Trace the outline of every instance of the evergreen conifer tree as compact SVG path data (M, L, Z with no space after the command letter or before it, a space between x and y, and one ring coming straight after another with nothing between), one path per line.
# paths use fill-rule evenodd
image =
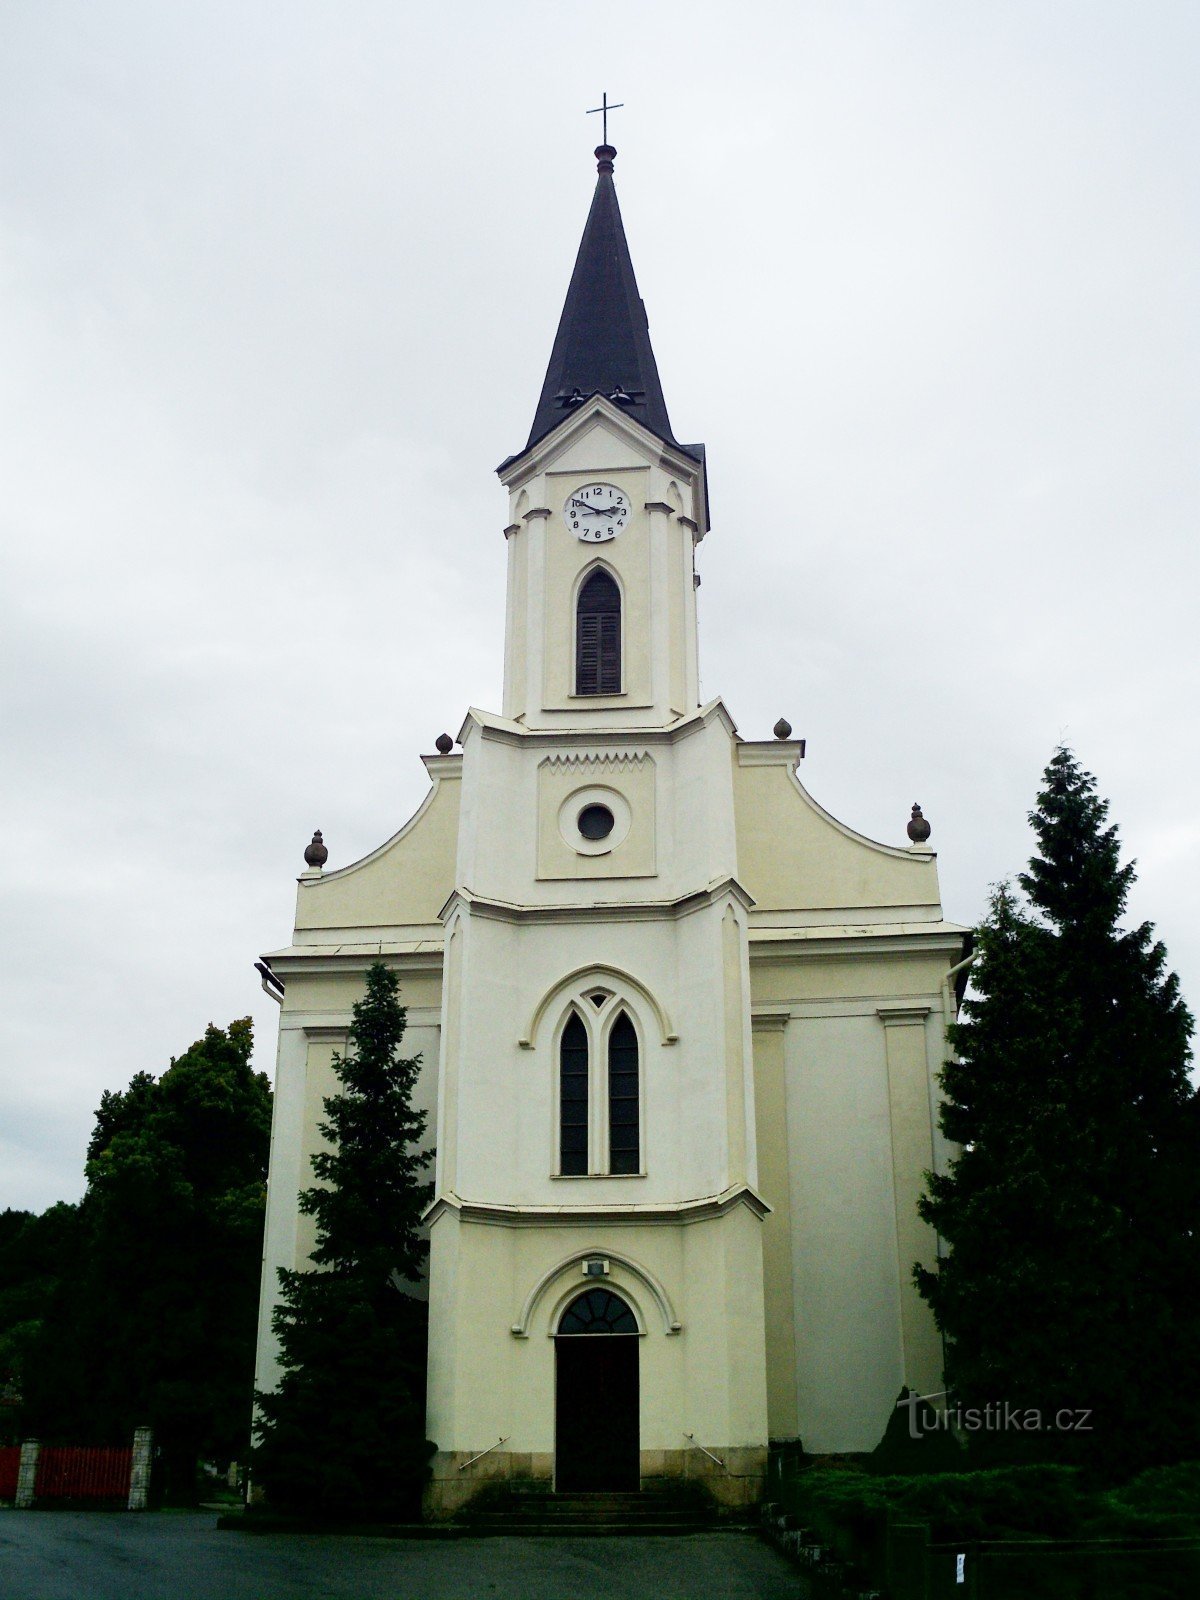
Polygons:
M273 1316L283 1375L275 1392L259 1394L254 1471L272 1504L320 1517L413 1517L434 1447L424 1436L425 1307L401 1288L420 1279L428 1248L419 1226L433 1186L421 1177L433 1154L417 1148L427 1117L410 1103L421 1057L399 1057L406 1020L397 975L378 961L367 970L364 998L354 1005L347 1052L333 1060L341 1091L323 1101L327 1119L319 1128L328 1145L311 1159L318 1184L302 1193L299 1207L316 1219L317 1240L310 1271L280 1271L281 1301Z
M979 936L972 990L950 1035L956 1057L944 1067L941 1127L962 1149L948 1173L930 1176L920 1210L951 1248L936 1272L915 1267L915 1278L947 1339L947 1377L960 1405L1008 1404L1041 1410L1043 1431L977 1435L972 1442L994 1456L1055 1456L1090 1462L1113 1474L1155 1462L1200 1455L1200 1109L1188 1077L1192 1020L1151 926L1120 927L1135 867L1120 862L1119 840L1092 778L1064 748L1051 759L1031 819L1039 849L1018 881L1025 899L1007 885L997 889ZM1092 1412L1083 1427L1060 1432L1054 1422L1060 1409Z

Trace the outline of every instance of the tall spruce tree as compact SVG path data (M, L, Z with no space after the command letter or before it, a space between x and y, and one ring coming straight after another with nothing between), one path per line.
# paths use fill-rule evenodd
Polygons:
M1044 1431L979 1434L972 1441L984 1456L1047 1456L1088 1461L1113 1476L1148 1463L1200 1456L1200 1102L1187 1077L1193 1023L1151 924L1121 928L1135 867L1121 864L1118 834L1090 775L1061 747L1048 766L1031 820L1039 848L1016 890L997 888L979 935L972 989L950 1038L956 1057L944 1067L941 1127L962 1150L946 1175L930 1175L920 1211L951 1247L937 1271L914 1268L916 1282L947 1338L947 1377L961 1404L1007 1403L1041 1411ZM1083 1430L1059 1431L1052 1422L1061 1408L1092 1411Z
M354 1005L347 1052L333 1060L341 1091L323 1101L327 1119L319 1128L328 1146L311 1158L317 1185L301 1193L300 1210L316 1218L317 1241L310 1271L280 1270L281 1301L273 1317L283 1375L275 1392L259 1394L254 1472L272 1505L329 1518L410 1517L416 1513L434 1445L424 1438L425 1306L401 1289L420 1280L428 1248L419 1226L433 1186L421 1177L433 1153L416 1147L428 1119L411 1102L421 1058L398 1055L407 1019L396 974L377 962L367 970L364 998Z

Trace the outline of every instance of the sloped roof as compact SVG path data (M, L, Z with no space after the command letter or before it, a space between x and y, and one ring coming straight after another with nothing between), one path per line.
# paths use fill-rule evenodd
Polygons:
M596 393L610 399L659 438L694 455L697 447L681 446L673 436L650 339L645 308L639 293L612 177L615 148L604 144L597 148L598 179L525 451L533 447L578 406Z

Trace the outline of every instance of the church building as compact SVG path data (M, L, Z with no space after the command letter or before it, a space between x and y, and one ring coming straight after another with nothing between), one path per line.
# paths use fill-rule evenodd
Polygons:
M804 745L781 720L771 740L744 739L720 698L699 704L695 548L709 533L706 451L673 435L613 185L614 148L601 144L595 193L527 442L497 470L508 497L506 631L502 709L468 709L457 738L423 757L431 788L416 814L369 856L332 871L319 837L306 853L291 944L264 957L259 970L281 1009L257 1381L269 1389L278 1375L270 1322L280 1267L304 1267L315 1238L296 1198L309 1185L323 1104L367 966L379 957L399 972L410 1024L404 1050L424 1054L417 1102L428 1108L437 1161L430 1231L428 1436L437 1443L429 1510L446 1516L496 1478L547 1481L559 1490L630 1489L672 1477L698 1478L725 1504L749 1504L761 1494L769 1440L800 1440L809 1452L867 1451L881 1438L902 1383L926 1394L943 1388L941 1339L910 1278L913 1262L934 1263L938 1241L916 1212L926 1169L944 1170L950 1153L936 1126L937 1084L967 930L943 919L928 826L915 806L907 844L875 843L826 813L798 780Z

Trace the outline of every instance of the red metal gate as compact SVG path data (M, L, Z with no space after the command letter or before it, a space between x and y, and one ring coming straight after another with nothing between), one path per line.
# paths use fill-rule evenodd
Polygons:
M35 1499L40 1500L125 1500L130 1487L132 1452L129 1448L78 1447L74 1446L42 1446L38 1456L35 1483Z

